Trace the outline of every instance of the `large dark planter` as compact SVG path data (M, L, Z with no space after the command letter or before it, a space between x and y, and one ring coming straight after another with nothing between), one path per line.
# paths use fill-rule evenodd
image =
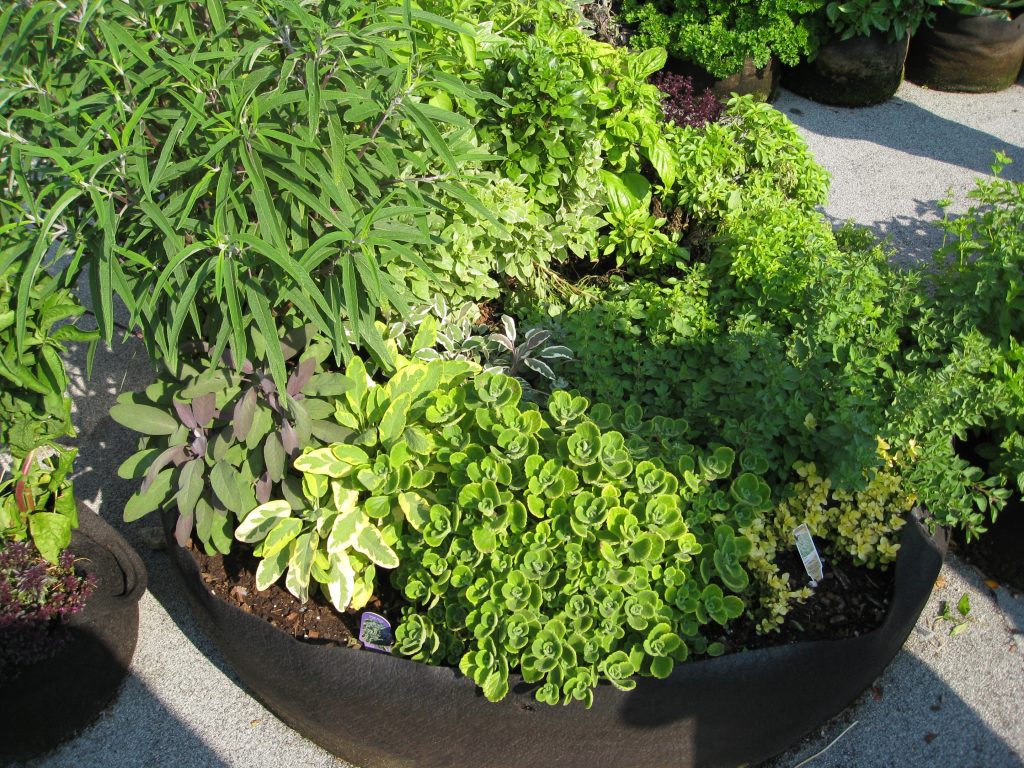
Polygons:
M25 759L55 747L58 743L90 724L114 698L128 670L136 645L139 621L138 602L147 587L147 576L143 562L122 536L97 515L80 507L78 529L73 533L71 547L83 571L97 576L97 586L83 609L69 620L70 639L55 656L21 668L16 675L0 684L0 764Z
M912 82L940 91L966 92L990 92L1002 90L1012 85L1017 78L1024 60L1024 14L1012 20L989 17L964 16L944 8L938 13L935 25L930 29L923 28L914 36L907 59L906 76Z
M820 47L815 59L786 70L784 74L784 85L797 93L820 103L851 107L867 106L884 102L893 96L901 83L909 44L909 37L897 42L889 42L884 36L876 34L868 37L855 37L845 41L833 40Z
M883 626L868 634L848 640L808 642L743 653L680 665L667 680L639 679L635 691L624 693L606 684L598 687L593 707L540 705L521 681L501 703L489 703L469 680L452 668L428 666L387 655L346 648L330 648L302 643L209 593L190 552L173 544L171 516L166 517L169 548L193 608L222 654L255 696L297 731L362 768L504 768L630 766L734 766L767 758L785 749L816 726L842 710L881 673L905 642L928 598L944 557L945 535L930 536L916 520L905 527L896 568L894 598Z
M746 59L742 71L723 79L718 79L699 66L691 62L670 57L666 65L667 70L690 77L693 83L695 94L709 88L719 100L727 100L734 92L740 95L753 95L757 100L772 102L778 97L781 75L781 66L774 58L764 67L758 68L750 58Z

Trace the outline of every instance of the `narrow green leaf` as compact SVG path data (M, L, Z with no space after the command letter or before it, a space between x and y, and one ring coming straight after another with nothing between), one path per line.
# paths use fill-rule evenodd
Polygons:
M430 146L441 158L452 174L458 175L460 173L457 161L448 145L435 126L423 113L417 105L410 101L405 101L400 108L404 114L412 120L424 138Z

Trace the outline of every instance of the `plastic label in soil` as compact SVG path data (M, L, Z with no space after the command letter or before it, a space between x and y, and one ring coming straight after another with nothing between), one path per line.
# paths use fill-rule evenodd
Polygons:
M815 588L818 582L823 578L823 565L815 546L812 536L806 524L801 524L792 530L796 546L807 574L811 580L810 585Z
M364 612L360 618L359 639L364 648L389 654L394 641L392 626L386 618L373 612Z

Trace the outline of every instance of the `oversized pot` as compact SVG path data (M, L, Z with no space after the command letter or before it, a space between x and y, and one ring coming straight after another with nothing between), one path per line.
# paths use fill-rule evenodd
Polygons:
M784 82L787 88L812 100L826 104L849 107L867 106L884 102L892 97L901 84L909 45L909 36L892 43L883 35L876 33L869 36L858 36L845 40L834 40L822 45L813 61L804 62L784 72Z
M626 693L606 684L599 685L590 711L577 702L564 706L540 705L518 675L511 676L512 692L497 704L487 701L471 680L452 668L431 666L376 652L305 644L210 593L189 550L177 547L173 539L173 515L164 515L168 547L193 609L223 656L254 695L298 732L361 768L533 768L543 766L590 768L595 765L679 767L751 764L781 752L818 725L838 713L874 681L901 648L928 598L945 554L945 535L930 536L916 519L905 525L895 572L894 595L883 626L858 638L780 646L679 665L667 679L639 678L635 690Z
M69 638L56 655L19 668L16 674L0 683L0 764L26 759L53 748L62 741L93 722L115 697L131 663L137 641L139 621L138 602L147 587L147 575L143 562L121 535L96 514L79 507L79 528L73 532L70 547L81 570L96 577L96 587L82 610L69 619Z
M710 88L718 100L727 100L734 92L740 95L753 95L757 100L771 102L778 96L781 76L781 65L773 58L763 67L757 67L751 58L746 59L743 67L739 72L722 79L716 78L700 66L685 60L669 57L665 69L692 79L695 94Z
M992 16L964 16L948 9L943 9L938 12L935 24L931 29L922 28L913 38L907 60L906 75L911 82L936 90L974 93L1000 91L1011 86L1017 78L1024 61L1024 14L1009 20Z

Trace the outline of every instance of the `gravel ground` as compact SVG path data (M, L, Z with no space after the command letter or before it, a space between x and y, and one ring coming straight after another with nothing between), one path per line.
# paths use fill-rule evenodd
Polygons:
M132 436L106 415L118 392L143 387L151 376L142 345L133 340L98 354L92 378L77 375L74 394L81 445L77 491L88 506L119 528L143 555L150 573L150 590L142 600L139 646L120 697L92 728L32 765L48 768L106 768L110 766L347 766L278 721L243 690L190 616L164 554L147 548L145 525L123 526L119 515L132 488L115 476L116 467L134 448ZM1007 768L1024 764L1024 600L1001 587L992 590L975 570L950 556L935 591L906 646L872 688L841 715L769 765L778 768L809 764L819 767L977 766ZM928 224L940 216L937 202L951 193L954 213L963 210L975 177L988 172L993 150L1002 150L1018 161L1004 175L1024 180L1024 83L1002 93L976 96L936 93L905 84L890 103L862 111L825 107L784 92L776 105L797 123L817 158L834 176L827 214L838 221L853 219L890 238L906 262L926 258L941 241L941 233ZM942 601L956 602L965 592L971 599L970 627L950 637L950 623L937 619ZM81 368L83 355L76 354L72 364Z

